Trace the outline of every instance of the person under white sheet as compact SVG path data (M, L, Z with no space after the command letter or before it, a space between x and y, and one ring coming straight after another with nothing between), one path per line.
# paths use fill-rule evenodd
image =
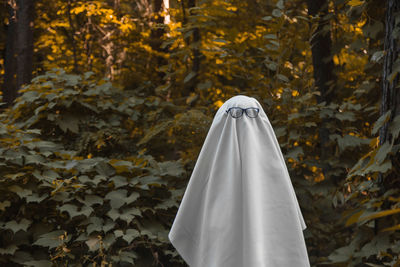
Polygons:
M227 100L218 110L215 115L199 155L168 236L171 243L189 266L194 267L310 267L303 231L307 227L303 218L278 141L267 116L257 99L243 95L237 95Z

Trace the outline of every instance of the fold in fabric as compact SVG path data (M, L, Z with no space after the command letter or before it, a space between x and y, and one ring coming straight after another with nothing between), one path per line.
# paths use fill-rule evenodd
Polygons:
M217 111L200 152L168 237L175 248L188 265L194 267L310 267L303 231L307 227L301 212L280 147L272 127L261 105L255 98L242 95L237 95L227 100ZM244 112L240 118L234 118L225 112L229 107L259 107L259 115L255 118L248 118Z

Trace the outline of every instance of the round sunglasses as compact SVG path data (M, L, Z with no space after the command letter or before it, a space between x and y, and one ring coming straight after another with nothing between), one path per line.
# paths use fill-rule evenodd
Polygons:
M228 109L227 108L226 113L230 114L233 118L238 118L242 116L243 114L244 111L248 117L253 118L257 117L257 116L259 112L259 108L252 107L246 108L234 107L232 107Z

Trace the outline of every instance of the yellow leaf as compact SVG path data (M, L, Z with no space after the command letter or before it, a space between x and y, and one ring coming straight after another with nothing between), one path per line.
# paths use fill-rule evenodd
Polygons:
M389 231L400 230L400 224L390 227L385 228L381 230L382 232Z
M77 14L81 13L86 9L85 6L80 6L73 8L71 11L72 14Z
M367 216L361 218L360 221L365 220L369 220L373 219L390 215L398 213L400 213L400 208L396 208L398 209L388 210L386 210L373 213Z
M334 54L333 59L335 65L339 65L340 61L339 62L339 58L336 54L335 56Z
M352 0L347 3L351 6L358 6L364 4L364 1L356 0Z
M219 101L214 102L214 105L219 108L220 107L221 107L223 103L221 100L217 100Z
M345 226L348 226L354 223L358 222L359 217L361 216L364 211L363 209L362 211L360 211L354 214L346 221Z

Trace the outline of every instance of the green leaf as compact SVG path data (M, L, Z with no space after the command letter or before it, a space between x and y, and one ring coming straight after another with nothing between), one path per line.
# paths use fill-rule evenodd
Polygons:
M44 164L46 162L46 158L42 156L39 154L35 154L33 155L26 155L25 158L25 164Z
M336 140L338 144L340 151L344 151L348 148L357 147L359 147L363 145L368 145L370 141L370 139L365 139L352 135L346 135L342 137L340 135L336 134L333 134L328 137L332 140Z
M393 140L396 140L398 138L400 131L400 115L397 115L390 124L389 127L388 131L392 134L392 143L394 143Z
M385 173L390 170L392 169L392 165L391 160L387 160L380 164L375 162L372 164L367 168L364 171L365 174L372 172L376 172Z
M262 18L262 20L269 21L272 19L272 16L266 16Z
M284 4L283 0L279 0L276 5L276 7L280 8L278 9L283 9L284 8Z
M349 111L345 111L343 112L339 112L335 113L335 117L341 121L354 121L356 120L355 115L353 112Z
M197 84L197 88L203 91L204 91L212 87L213 84L212 81L208 80L204 81L206 82L200 83Z
M41 202L49 196L47 193L46 195L46 193L41 196L40 197L37 193L33 192L32 195L30 195L26 196L26 202L29 203L39 203Z
M123 239L127 241L129 243L131 243L135 238L140 236L140 234L138 230L134 229L127 229L126 233L123 237Z
M381 51L376 51L371 57L371 61L374 62L379 62L384 55L385 54L383 50Z
M387 157L390 152L391 152L393 145L392 143L386 142L384 144L378 147L378 151L374 158L378 164L382 163Z
M139 209L135 207L129 207L122 210L122 214L119 215L119 217L122 221L123 220L129 224L136 216L141 216L141 213Z
M109 164L103 161L99 161L95 166L96 171L101 175L107 177L111 176L115 174L115 169Z
M6 208L11 206L11 202L7 200L3 202L0 202L0 210L5 211L6 209Z
M158 176L150 175L145 175L147 176L140 177L139 180L141 184L140 188L145 190L149 190L151 188L148 186L154 186L167 185L167 182L163 180Z
M277 76L276 74L277 78L285 82L289 82L289 80L285 75L281 74L277 74Z
M273 9L272 14L273 16L277 17L281 17L282 15L282 13L280 9Z
M289 150L287 154L285 156L286 158L290 158L294 159L298 161L299 161L301 160L297 157L300 155L304 155L304 152L302 148L303 147L297 146L295 147L294 148Z
M140 235L139 231L135 229L127 229L125 235L122 230L115 230L114 233L116 237L123 237L121 238L128 242L128 244L132 242L135 238L139 237Z
M184 79L183 82L186 83L194 77L196 76L196 72L191 71Z
M12 230L14 234L21 230L27 232L28 227L32 224L31 223L33 222L28 220L24 218L19 222L14 221L16 220L9 221L1 228L5 229L9 229Z
M331 263L335 263L344 262L348 261L352 256L353 252L349 247L342 247L337 249L327 257L329 259Z
M121 251L120 250L119 255L115 255L111 256L111 259L116 262L126 262L132 265L133 267L135 264L134 258L135 259L137 259L139 256L136 252L132 251Z
M74 133L79 133L79 125L80 119L75 116L71 114L64 114L57 119L57 123L61 130L66 133L67 131L68 130L69 130Z
M124 176L116 175L112 177L111 178L111 179L113 182L115 186L115 188L118 188L123 187L129 184L129 183L126 177Z
M267 34L263 36L264 38L269 39L277 39L277 35L275 34Z
M389 121L391 113L391 110L389 110L378 118L378 119L375 123L371 133L373 134L371 135L375 135L379 129L380 128L387 122Z
M104 198L110 200L110 204L113 209L117 209L124 205L126 200L127 194L127 190L123 189L118 189L120 190L110 191Z
M96 205L94 204L98 204L102 205L103 203L103 198L100 197L95 195L86 195L85 197L85 201L86 205L91 206Z
M25 175L27 173L21 172L17 172L19 173L10 174L6 174L3 176L9 179L15 180L17 178Z
M159 162L158 165L160 169L159 175L163 176L168 175L176 177L178 177L185 173L187 173L186 172L183 167L183 165L180 158L180 160L176 161L167 161Z
M86 80L91 77L91 76L95 74L93 71L88 71L84 73L84 79Z
M70 218L73 218L77 216L84 215L87 217L89 217L92 212L94 212L93 208L86 206L82 206L80 210L78 210L78 207L74 205L70 204L65 204L57 209L61 212L66 212L69 214Z
M116 221L120 216L120 214L117 209L112 209L108 211L106 215L110 217L113 221Z
M96 237L91 237L86 241L85 242L88 247L90 251L97 251L100 247L100 240Z
M397 60L393 63L392 70L392 72L388 75L387 80L391 83L392 83L394 79L400 71L400 61L399 59L395 59Z
M91 223L87 225L86 229L86 233L89 235L93 233L95 231L100 232L102 230L103 220L101 218L97 217L91 217L88 219L90 222Z
M362 258L363 257L369 258L370 256L379 254L387 252L387 250L392 248L391 247L394 245L390 242L389 234L387 233L379 233L381 234L375 236L367 243L360 249L360 251L355 252L354 256ZM377 265L375 266L379 266L381 265Z
M130 204L136 201L140 195L138 192L132 192L129 197L125 198L125 202L126 204Z
M314 122L307 122L303 125L306 127L317 127L317 124Z
M41 235L33 244L33 245L37 245L45 247L54 248L58 247L62 242L60 238L64 233L64 231L62 230L58 230L44 234Z
M4 254L15 255L13 254L17 251L18 247L14 244L9 245L8 247L4 248L0 248L0 255L6 255Z
M174 207L178 208L179 207L179 203L174 199L171 198L167 199L158 204L153 208L158 209L166 210L170 208Z
M105 233L106 233L115 227L116 223L115 225L115 222L107 218L106 219L105 221L107 222L104 224L103 224L102 228L104 232Z

